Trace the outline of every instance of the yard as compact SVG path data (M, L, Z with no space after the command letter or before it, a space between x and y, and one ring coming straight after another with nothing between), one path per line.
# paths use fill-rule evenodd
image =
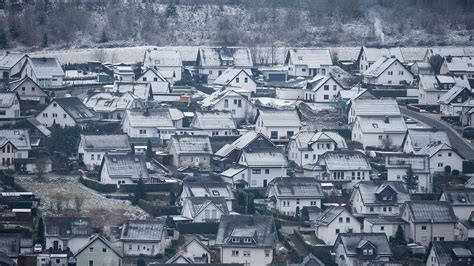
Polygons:
M106 225L116 225L120 224L126 219L141 219L149 217L143 210L136 206L134 206L128 201L112 199L107 198L97 192L82 185L78 180L79 176L60 176L52 175L43 178L43 180L38 180L33 176L26 176L16 177L16 182L27 190L32 192L41 199L40 211L45 215L78 215L91 217L94 227L100 228Z

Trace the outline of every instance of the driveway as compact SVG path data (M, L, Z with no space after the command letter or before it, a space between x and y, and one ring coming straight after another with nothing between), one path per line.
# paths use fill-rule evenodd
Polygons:
M474 160L474 151L470 143L468 143L465 139L461 137L459 133L454 130L454 129L443 122L440 121L422 113L414 112L416 111L409 110L402 106L400 108L402 114L412 118L432 127L436 127L438 129L446 131L451 142L452 147L456 149L465 159L470 160Z

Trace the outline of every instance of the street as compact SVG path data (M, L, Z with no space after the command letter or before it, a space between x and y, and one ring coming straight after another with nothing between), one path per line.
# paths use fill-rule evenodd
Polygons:
M452 147L456 149L466 160L474 160L474 152L470 144L466 141L452 128L439 121L427 116L417 112L409 110L402 106L400 106L400 110L402 114L424 123L429 126L435 127L438 129L446 131L451 142Z

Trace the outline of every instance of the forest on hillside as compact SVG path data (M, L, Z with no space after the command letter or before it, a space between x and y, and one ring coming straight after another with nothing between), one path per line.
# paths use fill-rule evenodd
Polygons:
M272 0L150 0L138 3L126 4L119 0L85 0L67 4L57 4L52 0L31 0L21 4L13 4L0 0L0 49L12 49L37 50L45 48L62 48L109 47L139 45L218 45L271 46L275 45L298 46L356 46L360 45L381 46L472 45L474 32L474 0Z

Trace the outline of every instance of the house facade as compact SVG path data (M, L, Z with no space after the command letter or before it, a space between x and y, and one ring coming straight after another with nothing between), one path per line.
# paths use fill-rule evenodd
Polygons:
M22 101L29 101L36 102L40 104L46 104L46 100L48 99L48 94L33 80L28 76L18 81L10 82L10 91L17 93L19 97Z
M63 81L65 74L58 59L56 58L50 58L44 57L38 58L28 57L21 69L21 78L29 77L42 88L50 88L59 87L63 86Z
M230 67L223 72L218 78L213 81L213 86L219 88L230 88L243 91L247 93L255 93L257 88L257 84L253 79L250 72L243 69L236 68Z
M17 93L11 92L0 92L0 119L9 119L16 118L20 117L21 114L21 110L20 99Z
M394 153L388 153L384 155L385 162L385 166L387 170L387 181L404 181L410 168L413 173L413 175L417 180L418 184L416 189L411 192L426 193L431 193L433 189L433 182L430 165L430 161L429 156L420 154Z
M181 54L179 50L153 48L146 50L143 62L143 66L147 68L152 68L160 72L167 73L171 73L167 76L173 78L167 80L172 83L182 80L183 60Z
M455 170L462 172L462 166L464 159L458 152L449 145L438 141L429 144L423 148L418 151L417 154L429 155L430 161L430 167L431 173L442 172L451 172Z
M339 234L346 233L361 233L361 225L359 221L344 207L340 206L331 206L317 216L314 222L315 226L315 233L316 237L324 241L325 245L333 245L335 242Z
M296 48L295 48L290 48L287 52L285 58L284 64L288 69L288 75L295 77L310 77L318 75L325 75L329 74L329 67L333 65L331 57L329 50L325 49Z
M390 261L392 254L387 236L383 233L345 233L339 235L335 242L332 252L335 253L335 263L338 265L363 265L365 266L370 265L375 261L382 263L386 263Z
M167 232L165 224L165 219L161 218L150 220L128 220L123 225L120 238L123 248L123 254L127 256L137 256L141 254L148 256L155 256L159 254L164 254L164 251L167 246Z
M99 167L101 165L103 157L110 152L115 154L119 153L124 154L131 153L131 146L128 139L128 136L124 134L116 135L87 135L81 134L81 137L78 149L79 160L83 162L87 169L92 170Z
M61 251L68 250L74 253L78 252L81 248L89 242L89 239L92 234L92 226L90 218L86 217L48 217L44 217L45 249L51 249L55 251Z
M223 89L213 93L201 101L201 106L204 110L227 111L232 113L232 117L238 122L246 122L253 121L256 113L256 109L252 103L251 103L246 95L240 93L240 91L236 91L232 89Z
M261 133L274 142L288 142L289 139L300 131L301 126L301 122L299 116L295 110L258 110L256 118L255 129L256 132Z
M316 102L334 102L337 100L337 96L340 91L344 89L342 85L332 76L316 76L309 81L303 89L304 97L305 101Z
M196 223L219 222L221 216L229 214L229 211L227 207L226 199L222 197L186 197L183 203L181 214L184 217Z
M116 184L118 188L121 184L132 184L137 183L140 178L146 183L149 178L148 170L143 156L128 154L105 154L103 157L102 162L99 169L99 179L101 183L106 184Z
M169 145L169 154L173 156L172 162L175 167L198 167L202 169L210 169L211 162L212 149L210 141L208 136L190 135L175 135L171 137Z
M66 98L58 98L54 99L41 111L36 115L36 119L43 125L47 127L51 127L56 124L62 127L66 127L81 126L86 124L92 121L96 120L96 116L94 112L88 109L78 98L74 97L68 97Z
M358 116L355 121L352 128L352 141L356 141L362 144L364 148L369 147L374 147L386 149L398 149L402 144L407 131L407 127L402 116L385 116Z
M364 81L366 84L383 85L408 85L412 83L414 79L413 75L408 68L403 65L398 59L394 58L389 58L383 57L373 63L364 73L363 71Z
M78 251L74 255L74 260L77 265L113 265L122 266L123 254L119 250L115 248L111 242L101 235L98 234L93 237Z

